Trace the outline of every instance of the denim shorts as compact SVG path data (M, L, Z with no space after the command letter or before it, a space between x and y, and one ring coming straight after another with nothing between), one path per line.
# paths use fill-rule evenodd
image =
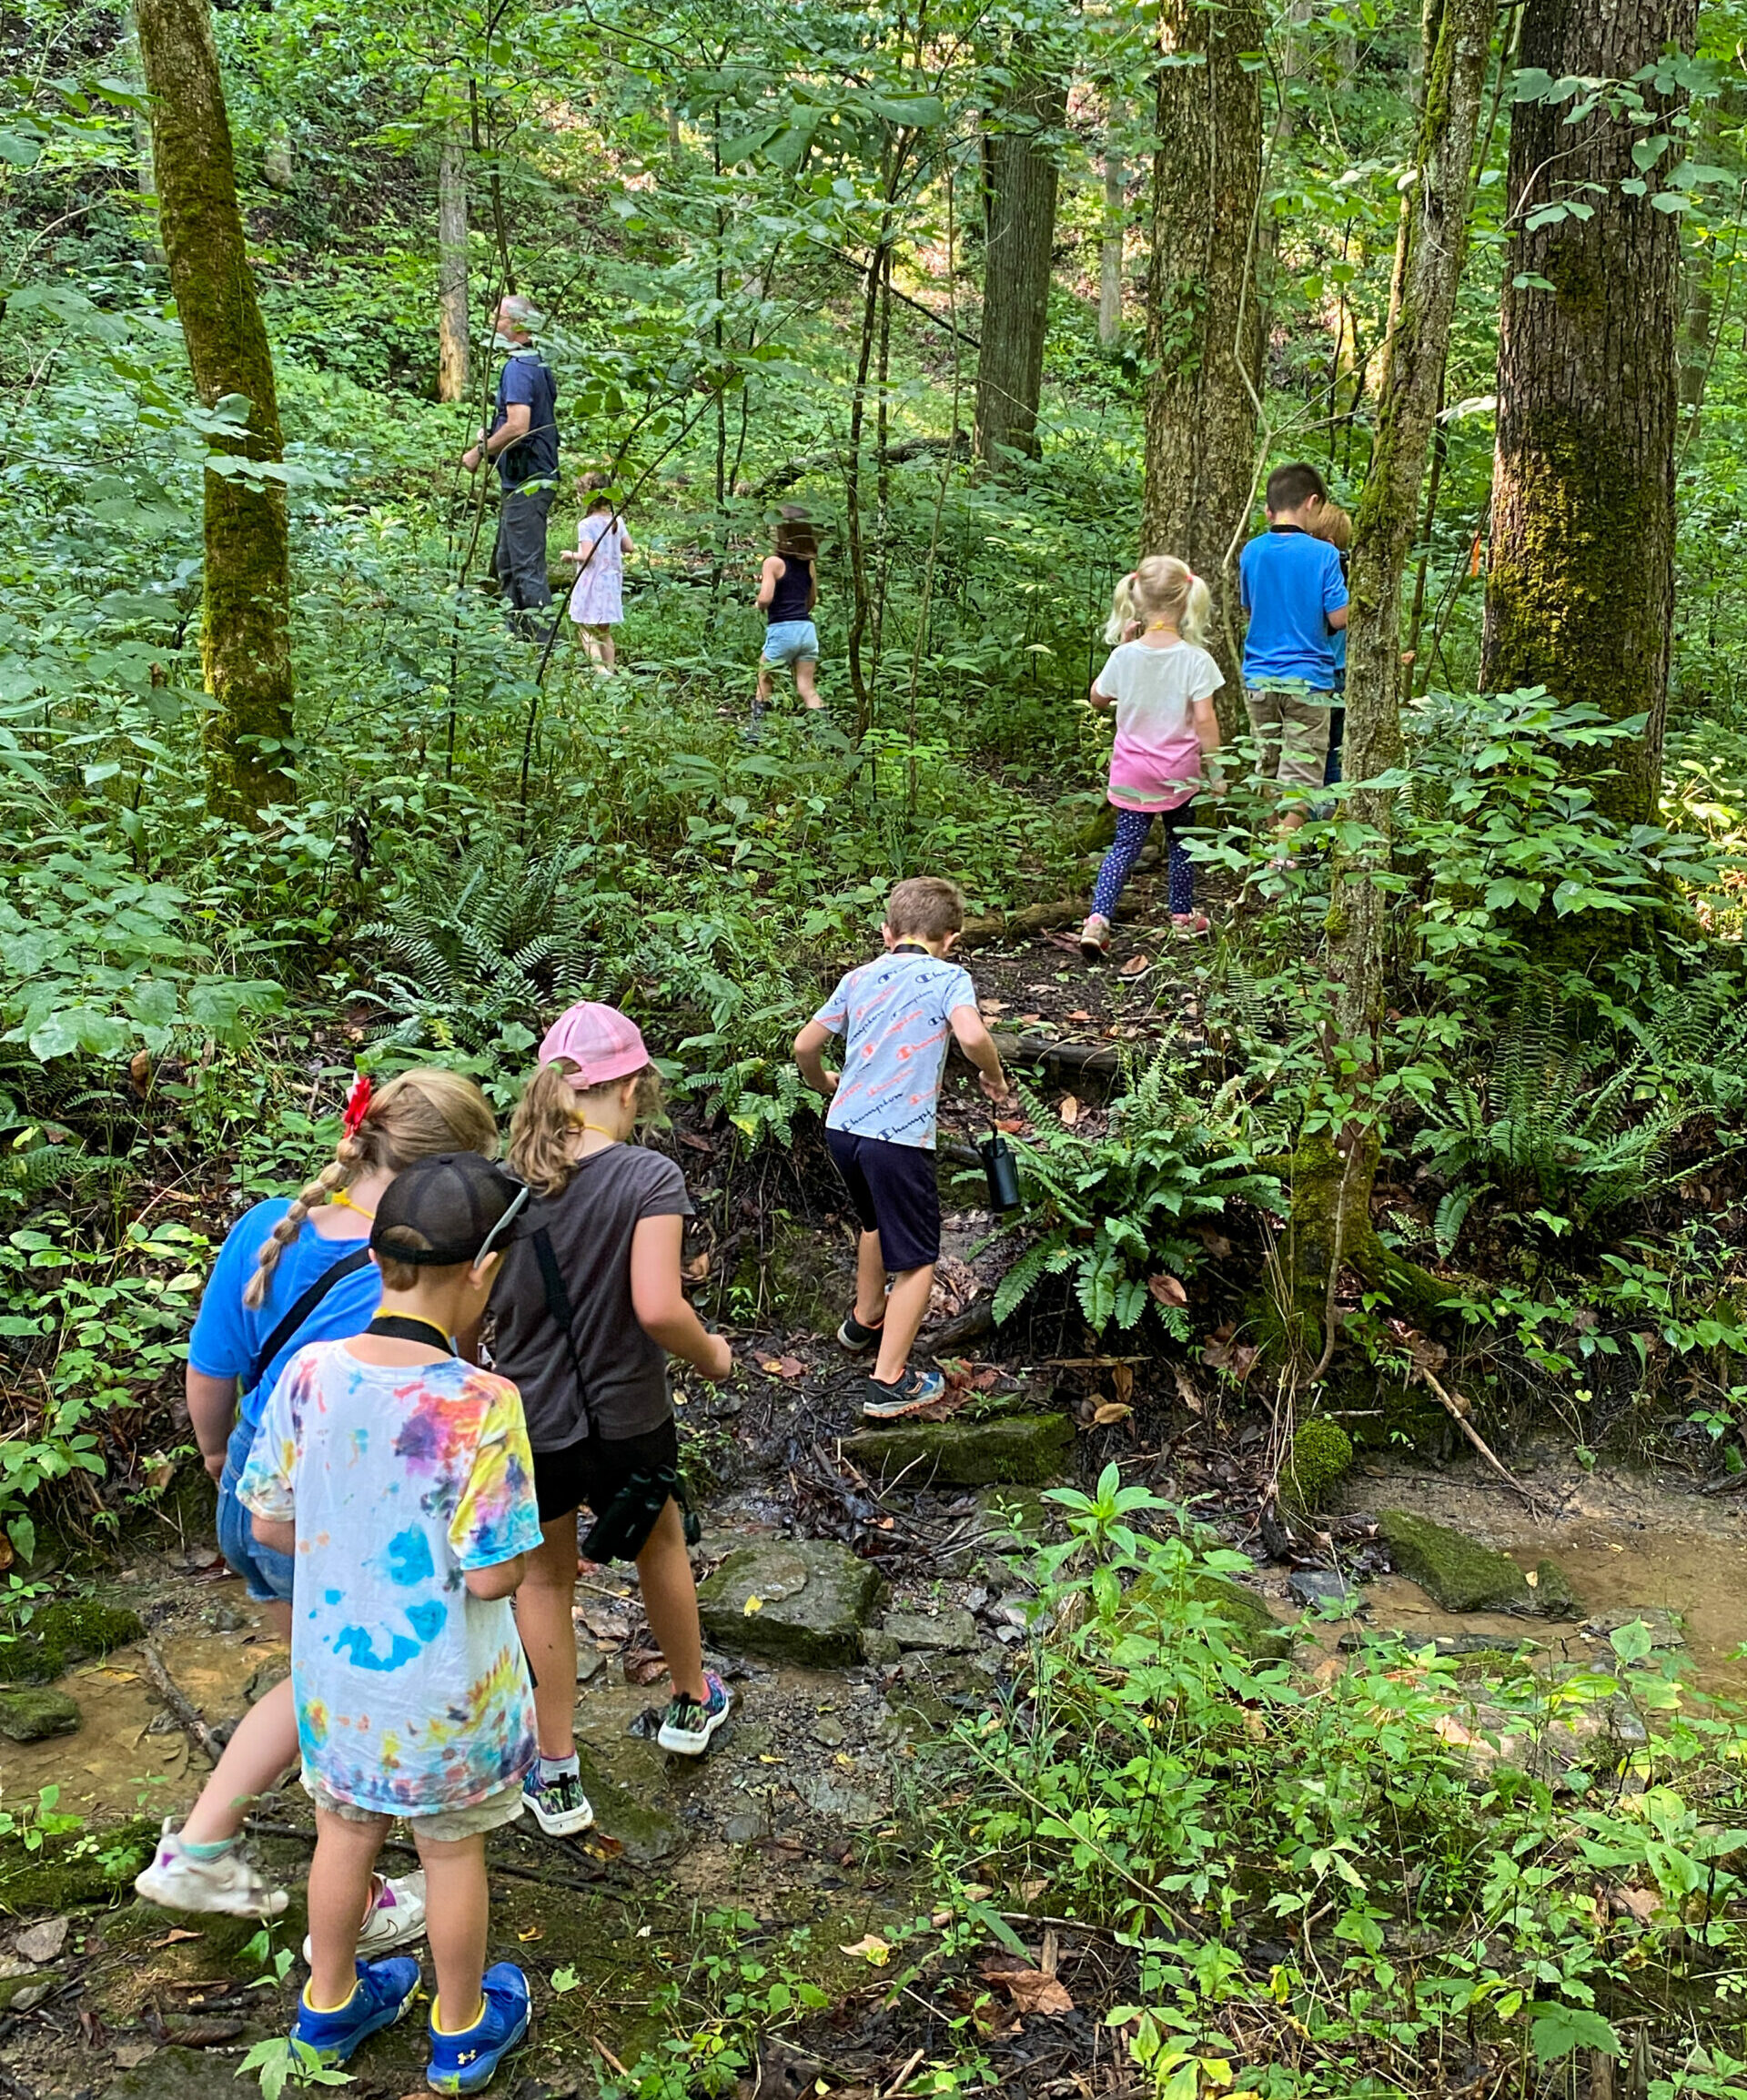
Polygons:
M251 1512L237 1500L237 1488L250 1454L256 1432L254 1426L239 1419L229 1439L218 1490L217 1533L219 1550L232 1570L245 1580L248 1597L255 1602L291 1601L295 1562L292 1557L260 1543L253 1535Z
M818 661L819 647L815 623L811 619L772 623L767 628L762 661L768 664L790 665L799 661Z

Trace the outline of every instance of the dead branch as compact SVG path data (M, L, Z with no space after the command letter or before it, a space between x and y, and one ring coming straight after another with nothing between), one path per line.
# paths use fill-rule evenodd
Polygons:
M148 1641L142 1644L141 1651L147 1676L166 1706L187 1739L192 1749L197 1750L215 1767L221 1752L210 1728L175 1681L156 1647Z

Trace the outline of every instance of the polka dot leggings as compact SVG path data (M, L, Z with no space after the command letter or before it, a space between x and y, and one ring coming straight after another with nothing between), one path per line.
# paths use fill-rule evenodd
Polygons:
M1116 904L1139 858L1156 814L1161 816L1166 830L1169 907L1173 918L1189 915L1194 910L1194 868L1169 812L1159 813L1119 810L1115 839L1102 863L1093 893L1092 911L1108 920L1113 919Z

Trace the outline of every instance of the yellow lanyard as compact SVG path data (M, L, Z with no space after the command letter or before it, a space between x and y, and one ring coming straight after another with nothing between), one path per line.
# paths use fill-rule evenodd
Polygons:
M329 1204L353 1211L369 1221L374 1224L376 1213L358 1204L343 1189L331 1192L328 1197Z

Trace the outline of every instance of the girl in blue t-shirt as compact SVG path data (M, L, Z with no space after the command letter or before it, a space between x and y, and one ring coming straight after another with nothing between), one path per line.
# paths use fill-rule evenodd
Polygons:
M281 1197L256 1205L229 1232L208 1279L190 1338L186 1389L191 1424L208 1472L218 1481L217 1533L220 1550L280 1638L289 1640L293 1560L259 1544L236 1493L263 1409L284 1367L302 1345L358 1335L378 1310L381 1281L367 1248L371 1217L394 1176L419 1158L458 1151L495 1155L499 1138L492 1111L474 1082L439 1068L406 1072L376 1092L366 1076L353 1085L334 1160L290 1202ZM246 1916L278 1915L288 1903L236 1851L246 1809L298 1758L297 1725L288 1679L268 1693L243 1717L179 1834L166 1821L156 1855L135 1884L141 1896L169 1908ZM363 1935L372 1954L418 1933L424 1911L415 1885L384 1883Z

